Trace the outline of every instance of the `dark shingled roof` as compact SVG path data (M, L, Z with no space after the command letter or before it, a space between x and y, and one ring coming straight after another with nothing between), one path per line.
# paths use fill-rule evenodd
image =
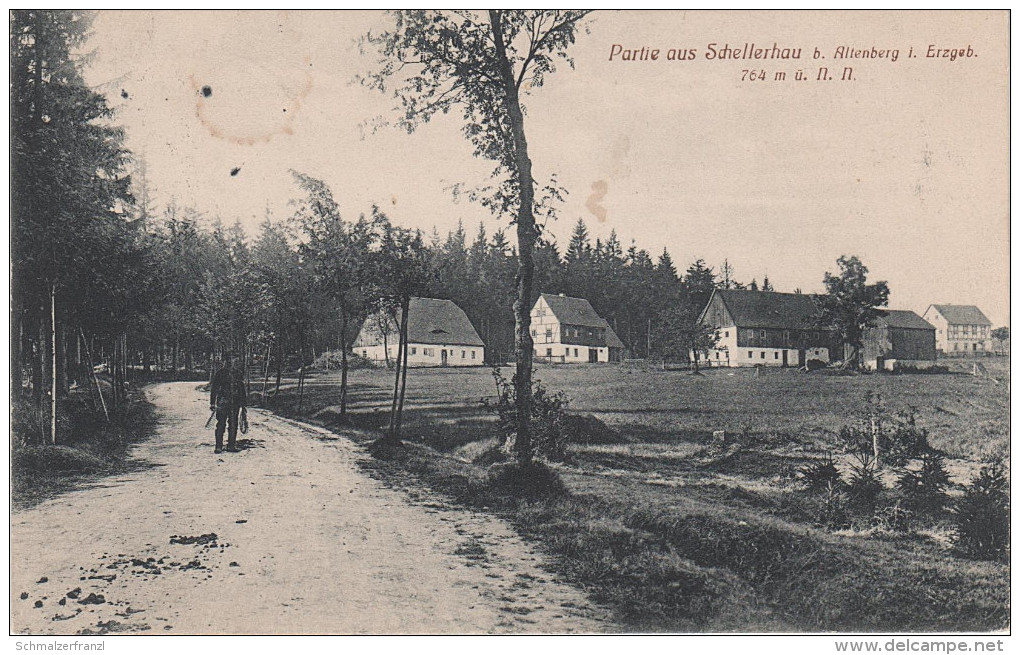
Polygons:
M612 328L607 325L606 330L605 339L607 347L614 348L624 348L624 345Z
M933 304L933 306L945 317L949 324L960 325L985 325L990 326L991 322L981 311L978 307L971 305Z
M714 292L725 305L736 326L741 327L795 329L815 329L818 312L813 295L745 290L718 289Z
M540 294L560 323L579 326L605 328L609 327L608 322L598 315L586 299L547 294Z
M463 310L452 301L430 298L413 297L410 301L408 315L408 342L422 344L484 346L483 342ZM374 325L374 319L370 318L363 326L356 342L357 346L379 345L383 342ZM396 335L396 326L392 326L392 334Z
M876 325L885 325L892 328L933 330L936 328L912 311L906 310L884 310L889 315L876 319Z

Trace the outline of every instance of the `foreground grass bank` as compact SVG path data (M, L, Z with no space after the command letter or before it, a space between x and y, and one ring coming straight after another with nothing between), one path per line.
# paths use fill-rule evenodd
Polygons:
M146 400L142 386L132 386L128 392L128 397L119 407L109 408L109 422L101 408L96 406L88 390L76 390L61 402L58 418L59 443L54 445L46 443L39 425L39 414L30 401L16 402L12 406L11 501L15 509L25 508L103 476L124 472L145 464L130 460L130 447L151 435L156 419L153 406Z
M984 631L1008 626L1008 566L968 560L953 553L938 525L926 532L901 533L877 529L828 532L818 528L797 502L803 494L789 473L816 454L814 447L839 428L842 412L864 387L880 385L887 397L926 409L925 398L953 408L947 416L962 427L978 413L994 426L1008 418L997 415L999 384L961 376L873 376L825 379L774 371L762 379L716 371L700 380L678 374L653 374L614 367L563 367L539 371L550 389L581 390L575 403L613 427L605 443L573 444L570 461L523 473L505 465L483 466L476 455L492 450L492 420L477 409L478 398L495 392L487 372L413 371L408 380L407 445L377 453L366 465L373 474L393 484L413 488L419 485L441 492L454 503L502 515L549 554L557 571L614 611L621 624L634 631ZM330 375L312 378L298 412L293 386L287 385L267 403L281 413L317 421L362 442L370 441L384 422L388 375L375 370L352 373L352 414L347 425L336 424L336 382ZM753 424L735 431L740 438L724 447L712 445L708 428L730 419L726 404ZM943 441L976 454L996 445L971 443L989 433L978 431L964 439L951 435ZM776 397L786 414L755 397ZM976 406L966 414L967 398ZM735 399L734 390L749 389Z

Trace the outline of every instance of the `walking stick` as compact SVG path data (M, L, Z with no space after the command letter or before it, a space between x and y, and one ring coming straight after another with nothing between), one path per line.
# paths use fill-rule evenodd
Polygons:
M205 424L204 429L208 429L214 418L216 414L216 411L217 410L213 409L210 415Z

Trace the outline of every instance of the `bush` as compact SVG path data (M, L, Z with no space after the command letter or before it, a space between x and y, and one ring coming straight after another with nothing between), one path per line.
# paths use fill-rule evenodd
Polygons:
M847 496L853 506L857 509L867 514L872 514L875 510L879 496L885 488L877 474L876 460L872 457L862 456L850 464L850 474L847 486Z
M810 489L823 490L830 487L838 488L843 485L841 476L833 461L832 453L828 452L823 459L810 463L800 468L797 472L799 477Z
M827 530L839 530L849 528L850 522L847 510L847 495L841 490L845 487L830 482L825 488L822 496L820 510L816 524Z
M951 481L945 467L944 456L939 452L931 449L920 456L920 469L916 471L908 469L904 469L897 482L897 486L903 494L908 506L918 511L923 511L931 513L942 511L949 500L946 491Z
M895 503L878 508L875 512L872 518L872 525L878 529L890 532L894 532L905 533L910 531L912 525L914 513L909 509L905 508L900 501L896 501Z
M532 451L534 455L555 461L562 461L566 455L568 415L565 410L569 401L563 393L551 393L537 380L532 380L531 427ZM482 406L498 414L498 429L505 439L505 450L512 452L515 444L517 424L515 376L509 381L504 378L498 368L493 368L493 374L497 389L497 400L494 405L487 399L481 400Z
M962 497L958 500L954 509L954 543L957 549L967 556L982 559L1009 561L1009 550L1010 506L1007 475L1001 465L997 462L981 468L979 473L966 488Z
M596 445L625 443L629 441L623 437L616 431L597 418L589 414L580 415L574 414L566 414L563 418L563 430L569 443Z
M82 449L63 445L30 445L18 449L14 454L13 467L20 472L45 473L92 473L101 471L107 468L107 464L100 458Z
M325 351L316 357L310 367L320 370L339 370L342 364L341 351ZM348 353L348 369L351 370L372 368L376 365L372 361L362 357L355 353Z

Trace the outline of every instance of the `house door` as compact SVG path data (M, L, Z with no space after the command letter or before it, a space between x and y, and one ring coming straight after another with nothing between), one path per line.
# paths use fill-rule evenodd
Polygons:
M806 366L806 349L800 349L798 352L798 366L802 367Z
M441 352L441 366L445 366L444 367L448 365L448 352L445 348Z
M784 349L782 352L782 366L787 368L788 364L788 351Z
M598 363L598 353L597 349L593 348L589 348L589 363Z

